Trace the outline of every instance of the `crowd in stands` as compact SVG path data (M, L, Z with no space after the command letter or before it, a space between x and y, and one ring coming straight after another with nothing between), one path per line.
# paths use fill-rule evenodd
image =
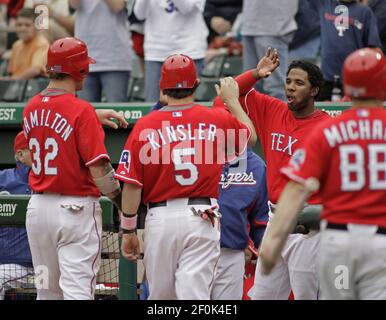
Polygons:
M344 59L352 52L361 47L373 47L386 52L386 0L278 0L274 1L252 0L55 0L0 0L0 86L9 81L42 79L46 78L45 67L45 55L50 43L57 39L69 36L78 37L88 44L90 55L98 62L90 67L90 74L79 96L92 102L158 101L159 95L159 83L161 63L172 53L183 53L193 57L203 78L201 91L197 92L199 100L210 100L216 95L212 84L221 76L238 74L244 70L254 68L268 46L278 49L281 65L275 74L257 84L256 89L285 101L283 91L288 63L296 59L305 59L320 65L326 82L319 100L330 101L334 86L340 86L341 69Z

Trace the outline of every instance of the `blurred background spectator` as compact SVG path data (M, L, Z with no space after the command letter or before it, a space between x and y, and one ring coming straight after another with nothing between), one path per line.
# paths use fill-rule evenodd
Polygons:
M297 27L295 18L298 8L298 0L277 0L273 1L257 0L244 0L242 12L242 26L241 33L243 37L243 69L247 70L255 68L258 62L264 55L268 47L273 47L278 50L280 58L280 67L268 78L258 82L255 88L259 91L280 99L285 100L284 87L288 62L288 47L292 40Z
M139 66L140 74L137 76L143 78L145 73L144 58L144 21L138 19L135 15L133 11L134 3L135 5L135 0L127 0L127 8L129 17L128 17L130 24L131 38L132 44L132 48L137 57ZM133 65L134 70L135 65Z
M383 51L386 55L386 1L384 0L363 0L362 3L367 4L371 8L375 15L377 19L377 24Z
M333 89L342 90L340 78L343 63L346 57L355 50L365 47L381 47L376 17L369 7L354 0L308 0L311 7L319 13L321 26L321 67L325 82L318 99L321 100L331 100Z
M49 44L46 38L39 34L39 32L36 28L34 22L37 15L34 13L34 9L28 8L24 8L18 12L16 22L16 32L19 39L14 43L12 47L10 60L8 66L8 74L12 80L30 79L41 76L45 76L46 55L48 50Z
M238 15L241 13L243 0L207 0L205 5L204 14L204 18L206 23L209 30L208 42L210 43L217 36L223 36L232 29L232 26Z
M35 8L40 5L46 5L47 11L49 18L49 22L48 29L42 31L42 33L49 41L51 43L58 39L66 37L73 36L74 32L74 18L70 13L70 9L68 0L25 0L24 7Z
M306 59L310 61L315 63L320 51L320 19L318 13L311 9L309 5L308 0L299 0L298 12L296 14L295 18L297 25L297 30L292 41L289 46L289 60L300 59Z
M145 20L144 41L145 69L145 96L147 101L158 101L160 89L159 84L162 63L169 55L177 53L185 54L191 57L195 62L198 69L202 68L206 52L208 31L203 16L205 0L136 0L134 7L134 14L140 20Z
M100 102L103 95L107 102L122 102L127 101L127 96L131 67L130 33L126 7L126 2L123 0L69 0L70 5L76 10L75 17L75 36L86 42L89 51L89 55L96 60L96 64L90 66L90 72L85 82L84 89L78 93L81 98L91 102Z

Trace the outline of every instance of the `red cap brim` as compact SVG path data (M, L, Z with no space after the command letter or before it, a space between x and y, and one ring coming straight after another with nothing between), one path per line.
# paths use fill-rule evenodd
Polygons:
M88 60L89 64L95 64L96 62L96 60L92 59L94 58L88 57Z

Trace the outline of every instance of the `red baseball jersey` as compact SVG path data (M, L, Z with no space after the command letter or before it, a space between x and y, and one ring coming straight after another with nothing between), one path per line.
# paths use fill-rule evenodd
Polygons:
M301 147L305 139L317 124L330 116L326 113L317 109L313 114L306 118L296 118L289 109L286 103L280 100L258 92L252 88L256 83L256 79L252 76L252 72L249 71L235 78L239 85L240 93L240 103L250 118L254 125L262 147L265 156L267 167L267 184L269 200L274 204L278 201L280 194L288 181L286 177L280 174L280 168L287 164L292 155L297 149ZM310 199L310 203L320 203L320 199L315 195ZM217 97L213 106L220 107L223 103Z
M73 95L62 91L46 90L31 99L23 111L23 129L28 140L32 159L32 169L28 180L32 190L40 192L44 191L68 195L91 196L100 196L100 192L95 185L87 167L102 158L110 160L104 145L104 132L93 107L88 103L77 98Z
M321 218L333 223L347 223L370 224L386 227L386 112L381 105L379 108L357 109L349 109L340 116L326 121L317 127L310 135L302 149L298 149L287 166L281 169L282 173L291 179L303 184L307 178L314 177L320 181L320 192L324 209Z
M196 104L194 105L166 107L158 111L154 111L137 122L128 138L124 148L116 174L116 178L126 183L134 184L143 187L143 203L164 201L169 199L191 197L207 197L218 198L218 185L223 164L229 154L233 157L237 156L245 150L250 136L250 130L227 111L223 109L212 110Z

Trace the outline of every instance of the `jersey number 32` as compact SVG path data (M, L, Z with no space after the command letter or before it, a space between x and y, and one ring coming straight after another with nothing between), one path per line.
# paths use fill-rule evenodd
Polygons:
M44 145L44 149L46 152L44 159L44 175L57 175L57 167L50 166L50 162L56 158L58 154L58 145L55 139L50 137L45 140ZM32 154L32 170L35 175L38 175L42 173L42 167L41 150L39 142L36 138L31 138L29 142L29 148Z

